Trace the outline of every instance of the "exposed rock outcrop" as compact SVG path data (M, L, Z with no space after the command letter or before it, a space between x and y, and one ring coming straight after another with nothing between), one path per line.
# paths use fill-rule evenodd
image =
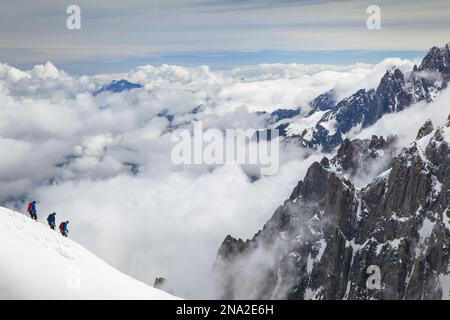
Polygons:
M336 162L345 170L354 168L359 149L372 148L381 150L388 144L384 138L373 137L369 142L345 141L334 159L314 163L309 169L304 179L298 183L291 196L274 214L259 233L246 242L227 237L219 250L214 268L220 298L278 299L450 299L450 217L448 210L450 203L450 127L444 126L431 130L428 123L421 132L421 138L402 150L390 163L388 169L362 188L356 188L348 174L336 170ZM379 285L371 286L372 277L378 277Z
M419 130L418 134L417 135L416 140L418 140L431 133L434 129L433 125L431 121L432 120L427 120L422 126Z

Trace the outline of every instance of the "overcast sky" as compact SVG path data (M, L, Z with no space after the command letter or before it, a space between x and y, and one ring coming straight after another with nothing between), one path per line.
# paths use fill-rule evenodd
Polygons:
M449 41L450 13L450 0L419 1L357 0L326 1L322 0L131 0L126 1L106 0L59 0L16 0L2 2L0 13L0 61L22 67L49 60L64 68L93 72L106 70L111 67L125 70L135 65L169 63L189 65L209 64L214 65L234 65L267 62L328 63L375 62L398 51L397 56L410 58L419 55L433 45L442 45ZM67 30L66 25L66 7L75 3L81 7L82 30ZM381 6L382 30L371 31L366 28L367 7L373 4ZM348 54L335 55L329 52L344 51Z

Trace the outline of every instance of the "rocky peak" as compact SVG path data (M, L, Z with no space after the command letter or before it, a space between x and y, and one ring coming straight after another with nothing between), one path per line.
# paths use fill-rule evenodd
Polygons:
M361 150L363 148L362 144L363 144L362 140L358 140L352 141L347 138L343 142L339 148L333 162L339 163L344 171L353 170L358 167L359 159L362 154Z
M396 68L392 70L388 70L382 78L376 90L376 95L372 103L369 104L362 124L364 128L373 124L381 118L384 114L400 111L411 104L414 100L413 96L407 89L408 86L405 80L404 74L398 69Z
M422 126L419 130L417 135L416 140L418 140L431 133L434 129L432 122L429 118Z
M329 167L323 165L326 164L326 160L322 159L321 163L315 161L308 169L304 179L300 181L294 189L289 199L301 198L306 200L315 201L322 201L324 193L327 188L329 169L328 171Z
M327 157L323 157L321 161L320 160L320 164L325 168L329 168L330 167L330 163L328 158Z
M221 245L218 253L218 257L223 260L227 260L235 256L243 251L245 247L245 242L241 239L236 239L231 236L232 235L227 235Z
M446 81L450 80L450 55L449 44L445 44L447 45L443 48L433 47L425 57L420 65L419 70L424 71L432 71L437 72L443 76Z
M101 88L93 93L94 96L96 96L103 92L107 92L118 93L135 89L143 88L144 87L140 84L136 83L132 83L124 79L120 79L122 80L114 80L110 83Z
M386 71L385 75L383 76L377 89L377 92L397 92L403 89L404 83L405 83L405 79L403 73L397 68L393 69L395 70L390 70Z
M349 130L358 124L364 121L365 116L368 107L372 102L375 96L375 90L369 90L361 89L351 96L341 101L331 110L323 116L317 124L311 138L304 138L310 135L309 131L305 131L302 135L303 141L303 145L314 148L320 145L325 152L332 152L342 141L343 135L349 132Z
M381 136L379 137L375 135L372 135L369 146L369 149L375 149L377 150L386 148L386 144L387 144L386 140Z
M325 111L330 110L334 108L336 104L336 93L333 89L320 95L310 102L310 105L311 109L310 114L311 114L317 111Z
M339 148L335 157L331 159L331 163L336 167L338 171L352 176L366 169L369 170L373 167L371 165L375 160L379 163L385 163L386 166L389 166L392 159L397 150L395 146L396 137L390 136L386 139L383 137L374 135L369 139L353 139L355 140L345 139Z
M301 111L300 109L277 109L270 114L270 118L268 119L268 123L275 123L281 120L293 118L299 115L300 115Z

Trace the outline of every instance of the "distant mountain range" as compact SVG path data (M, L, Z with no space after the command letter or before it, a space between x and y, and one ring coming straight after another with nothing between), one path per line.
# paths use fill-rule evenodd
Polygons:
M396 68L386 71L377 88L368 90L362 89L341 101L336 101L335 92L331 91L320 95L310 103L311 110L307 115L299 116L299 110L283 110L281 118L277 110L272 116L277 127L286 142L299 144L306 147L330 152L342 143L351 131L362 129L374 124L385 114L401 111L413 104L422 101L431 102L441 90L447 88L450 77L450 51L449 44L442 48L434 47L427 53L420 66L415 66L407 76Z

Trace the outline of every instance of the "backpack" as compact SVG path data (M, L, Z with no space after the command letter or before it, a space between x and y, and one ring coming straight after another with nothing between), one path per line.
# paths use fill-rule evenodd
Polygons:
M65 227L65 222L61 222L61 224L59 226L60 231L64 231Z
M31 201L28 205L28 212L31 212L32 210L33 205Z

